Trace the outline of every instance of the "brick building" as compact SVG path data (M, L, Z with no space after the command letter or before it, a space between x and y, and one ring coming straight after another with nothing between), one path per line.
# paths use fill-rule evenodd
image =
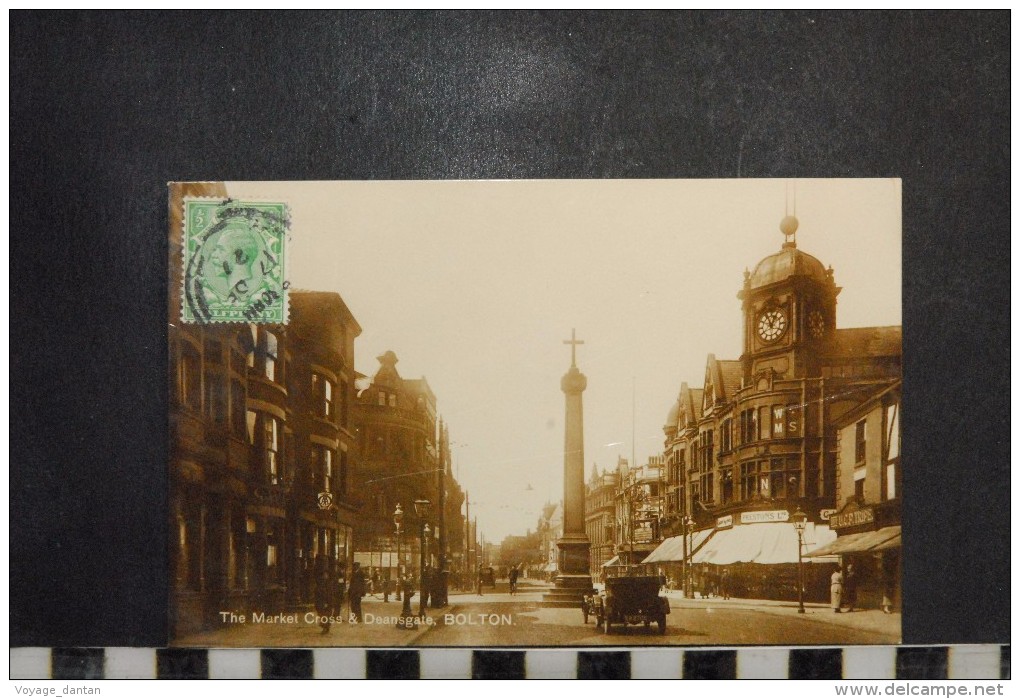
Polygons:
M358 516L359 525L354 537L355 558L385 579L395 579L398 573L398 548L401 568L405 573L419 568L421 522L415 514L414 500L429 500L431 511L427 518L430 530L427 549L428 565L436 568L445 554L447 571L455 563L462 566L464 533L462 509L464 496L452 473L448 429L437 418L437 400L426 379L404 379L397 370L398 358L394 352L388 351L376 358L380 366L368 386L359 391L353 410L358 456L352 484L360 501ZM398 543L393 515L399 504L403 513L402 532Z
M853 565L857 586L857 606L864 608L882 608L887 611L901 607L901 515L902 475L900 463L900 419L903 382L897 381L890 385L877 387L867 399L834 422L837 433L837 483L836 502L840 509L830 517L829 524L838 535L834 543L807 553L810 557L840 555L844 566Z
M790 519L796 511L805 512L804 551L830 543L836 537L828 524L837 502L838 425L840 417L901 377L901 327L838 328L836 314L838 293L833 269L796 247L796 219L790 217L781 224L786 238L780 251L761 260L752 271L745 271L743 287L738 294L743 310L743 349L738 359L722 360L708 354L701 388L682 383L677 400L669 412L665 428L665 496L664 531L669 537L651 558L686 570L687 583L707 593L717 587L722 569L726 567L734 594L751 597L795 598L798 538ZM806 585L813 598L823 598L834 560L830 556L808 567Z
M627 459L619 458L617 466L617 486L615 496L616 523L615 532L615 547L619 565L639 565L657 548L661 539L662 499L662 456L652 456L647 463L636 468L631 467Z
M179 323L181 298L181 216L183 196L227 196L222 184L175 185L171 192L169 329L168 348L170 387L169 531L171 632L175 637L216 623L219 611L262 611L270 613L311 604L311 578L315 566L327 566L338 576L347 572L354 513L345 479L351 440L348 409L353 385L353 342L362 330L338 294L291 292L291 317L289 325L189 324ZM332 504L320 511L318 493L330 491Z
M619 473L608 470L601 472L596 464L586 485L585 510L586 532L590 542L590 574L594 580L602 580L603 565L616 555L616 498L619 485Z

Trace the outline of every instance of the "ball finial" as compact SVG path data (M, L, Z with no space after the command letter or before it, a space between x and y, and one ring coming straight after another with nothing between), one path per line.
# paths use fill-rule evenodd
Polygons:
M799 223L797 217L790 215L786 215L781 221L779 227L782 233L786 236L791 236L795 234L798 228Z

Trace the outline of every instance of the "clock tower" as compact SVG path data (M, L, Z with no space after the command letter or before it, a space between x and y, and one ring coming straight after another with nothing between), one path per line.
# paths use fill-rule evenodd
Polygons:
M743 301L744 343L741 359L745 385L755 385L761 390L768 390L773 380L809 378L820 375L819 354L831 340L836 327L836 298L841 289L834 284L832 267L826 269L818 259L798 249L796 244L797 218L787 215L779 224L784 240L780 251L761 260L752 272L745 271L743 288L737 297Z

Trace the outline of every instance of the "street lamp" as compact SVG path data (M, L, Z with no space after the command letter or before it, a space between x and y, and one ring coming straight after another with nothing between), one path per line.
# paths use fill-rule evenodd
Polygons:
M803 535L807 521L807 516L799 507L791 518L798 535L798 613L805 613L803 594L803 563L802 559L803 539Z
M684 587L684 597L689 600L693 595L692 587L693 573L691 569L693 564L693 535L695 524L694 519L688 514L682 519L685 554ZM690 537L690 544L688 545L688 537Z
M396 530L397 554L396 577L397 577L396 586L396 600L401 601L402 576L401 573L401 553L400 549L401 537L401 525L403 518L403 511L400 504L398 503L393 515L393 519Z
M427 536L430 530L426 521L429 513L431 502L426 499L419 499L414 501L415 512L421 524L420 533L420 576L419 617L424 619L426 613L425 606L426 570L427 560L426 548L427 546Z

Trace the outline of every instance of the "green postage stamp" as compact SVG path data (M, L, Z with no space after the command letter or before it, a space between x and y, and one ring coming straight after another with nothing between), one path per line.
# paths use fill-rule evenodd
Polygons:
M228 322L277 324L286 322L288 314L288 283L285 272L287 235L289 231L288 207L283 203L213 199L185 199L183 217L183 278L182 321L188 323Z

